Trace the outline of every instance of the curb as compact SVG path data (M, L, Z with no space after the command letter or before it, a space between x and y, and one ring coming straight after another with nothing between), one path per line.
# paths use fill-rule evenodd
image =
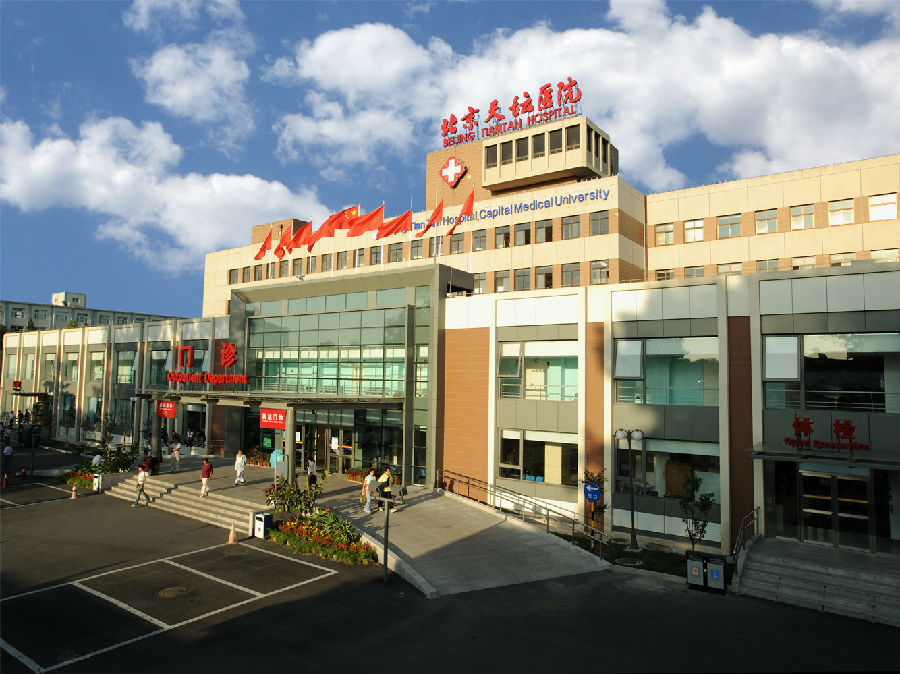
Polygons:
M401 557L393 546L389 546L388 569L396 573L402 578L418 589L428 599L434 599L440 596L436 588L432 585L409 563ZM361 540L371 545L375 549L378 556L379 563L383 565L384 561L383 540L379 540L361 531Z

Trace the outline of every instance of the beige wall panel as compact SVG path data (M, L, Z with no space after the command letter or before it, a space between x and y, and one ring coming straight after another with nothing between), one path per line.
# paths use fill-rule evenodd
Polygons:
M762 260L778 258L785 254L785 243L784 234L773 233L765 235L749 237L749 255L751 260Z
M710 245L711 242L702 242L682 246L680 257L681 264L678 266L703 266L711 264Z
M852 198L860 195L861 186L860 183L860 170L854 170L852 171L842 171L823 175L821 181L821 197L823 201L831 201Z
M488 255L489 263L488 268L492 270L505 269L511 269L512 251L514 249L508 248L504 249L497 249L484 252Z
M592 260L613 258L618 257L618 235L611 234L589 237L584 239L585 259Z
M683 266L679 249L683 248L683 246L661 246L648 249L647 256L649 269L671 269Z
M551 265L563 261L563 260L558 254L557 244L541 244L533 246L534 251L533 258L534 266L543 265Z
M784 234L785 240L785 249L784 256L788 257L817 255L822 253L822 241L821 230L810 229L812 230L801 230L788 232Z
M521 246L511 248L511 263L514 268L521 268L534 266L533 258L534 258L534 246Z
M734 189L734 182L727 185L733 189L717 189L715 186L710 189L709 202L709 206L710 210L708 215L724 215L744 212L748 210L748 203L746 187L744 183L738 183L738 187Z
M821 190L819 177L804 177L786 181L784 187L784 197L786 206L814 203L821 200Z
M861 225L846 225L842 226L837 226L822 230L822 244L824 251L837 252L854 252L863 250L863 231Z
M710 253L711 259L722 263L743 261L749 259L749 237L735 237L733 238L714 241L710 242Z
M471 257L470 257L472 268L478 270L483 270L492 269L489 265L491 253L494 251L484 250L471 253Z
M614 182L611 179L610 184L616 189L611 189L610 186L604 185L604 189L610 189L609 198L602 208L620 208L637 220L643 222L645 219L645 199L643 194L620 178L616 178Z
M628 239L620 238L620 245L618 250L620 259L624 261L632 264L640 269L645 269L644 248Z
M709 198L707 192L690 195L687 195L679 200L679 220L700 219L710 215Z
M561 263L577 261L583 259L584 255L584 243L585 239L581 238L564 240L557 243L556 261Z
M876 250L891 248L900 248L900 224L897 220L891 221L878 221L861 225L862 231L863 246L859 249Z
M651 226L657 224L672 222L680 219L678 208L678 198L666 195L669 197L664 199L652 199L648 196L647 205L647 213L648 215L647 224Z
M861 174L861 188L862 194L867 196L900 191L900 162L898 162L900 155L894 155L894 163L880 166L867 166L862 169Z
M755 182L748 187L747 204L747 210L753 211L770 209L779 207L784 205L784 185L780 182L776 183L756 184Z

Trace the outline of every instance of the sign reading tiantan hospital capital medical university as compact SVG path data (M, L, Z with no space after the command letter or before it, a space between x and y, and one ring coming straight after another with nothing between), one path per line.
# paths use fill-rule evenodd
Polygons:
M513 97L509 106L505 108L501 107L498 99L492 100L488 105L486 114L483 119L479 119L480 108L469 105L466 113L459 117L453 114L441 121L441 133L444 148L474 141L478 138L485 138L580 114L578 103L581 99L582 93L575 79L567 77L565 82L561 81L555 87L549 82L540 86L537 97L537 103L533 102L529 91L524 91L521 97L517 94Z

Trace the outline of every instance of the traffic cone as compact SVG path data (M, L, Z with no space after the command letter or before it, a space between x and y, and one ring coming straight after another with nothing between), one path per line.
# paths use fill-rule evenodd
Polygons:
M76 486L74 483L72 486L72 490L70 500L78 499Z
M228 538L227 544L234 544L238 543L233 520Z
M27 475L25 467L23 465L21 472L21 478L23 481L27 479Z

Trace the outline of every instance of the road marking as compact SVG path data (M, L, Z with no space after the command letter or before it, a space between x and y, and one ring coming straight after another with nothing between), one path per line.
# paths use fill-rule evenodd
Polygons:
M80 581L75 581L70 584L76 587L107 601L165 630L171 629L170 625L157 619L114 598L85 585Z
M54 670L95 656L148 638L165 632L168 630L160 629L113 645L54 665L42 670L45 672Z
M221 579L214 576L182 564L166 559L163 562L211 580L233 588L246 593L254 595L256 597L262 597L263 593L258 592Z
M252 549L264 553L279 557L301 564L319 569L328 573L328 575L338 573L331 569L287 555L264 549L242 542L239 544Z
M0 638L0 648L8 652L17 659L34 672L38 673L46 671L40 665L4 640Z
M54 502L62 500L68 500L62 497L47 499L32 502L22 503L16 503L0 498L0 500L8 504L7 508L16 507L23 507L36 505L50 502Z

